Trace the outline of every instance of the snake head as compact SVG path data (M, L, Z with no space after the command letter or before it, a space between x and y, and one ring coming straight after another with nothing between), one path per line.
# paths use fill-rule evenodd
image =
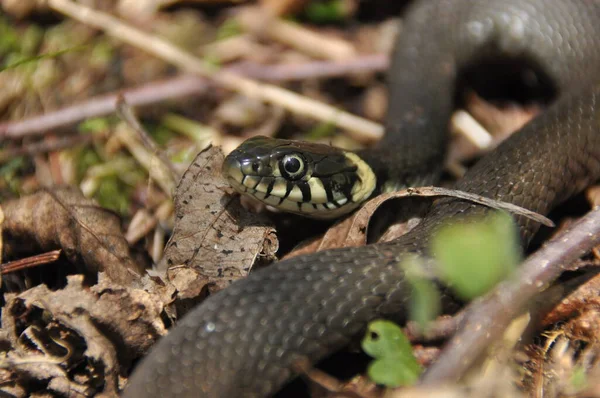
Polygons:
M370 197L376 187L376 179L370 167L355 154L327 145L257 136L247 140L226 157L223 166L223 174L234 189L279 210L303 215L315 218L336 218L353 210Z

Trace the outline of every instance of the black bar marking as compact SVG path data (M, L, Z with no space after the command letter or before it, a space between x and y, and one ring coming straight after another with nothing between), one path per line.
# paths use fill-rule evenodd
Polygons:
M294 186L294 183L287 181L286 186L286 192L282 198L280 198L279 205L281 205L290 194Z
M268 186L267 187L264 199L266 199L271 196L271 193L273 189L276 180L274 179L276 178L271 178L271 180Z
M333 193L332 181L331 178L321 179L324 189L325 190L328 202L332 202L334 200Z
M310 202L312 197L311 195L311 191L310 187L306 181L298 181L297 184L302 193L302 200L305 204Z

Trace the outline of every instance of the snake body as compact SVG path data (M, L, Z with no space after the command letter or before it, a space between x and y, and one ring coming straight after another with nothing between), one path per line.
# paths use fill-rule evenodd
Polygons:
M411 185L434 181L441 169L447 140L446 127L453 105L455 87L462 71L478 62L493 63L501 59L522 59L542 69L558 95L554 104L471 168L455 188L513 203L543 214L600 177L600 92L597 88L600 66L600 3L588 0L438 0L417 2L408 10L389 74L390 98L386 135L381 144L359 155L371 166L378 177L393 185ZM125 397L260 397L272 395L296 375L293 364L299 359L308 359L312 364L346 345L360 334L370 320L380 317L402 320L410 289L397 265L402 256L411 251L427 255L427 239L441 223L456 220L459 215L487 213L486 208L456 199L443 199L436 202L424 220L408 234L394 242L321 252L280 262L256 272L211 297L193 310L156 345L135 371L125 392ZM516 217L523 243L527 244L539 226L532 220Z

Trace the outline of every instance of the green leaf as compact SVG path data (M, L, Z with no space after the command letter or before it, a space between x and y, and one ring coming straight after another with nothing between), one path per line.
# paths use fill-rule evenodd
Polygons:
M439 315L441 299L439 290L434 282L423 275L423 267L421 259L416 256L409 256L403 259L400 265L405 272L406 281L411 285L412 289L409 306L409 318L418 323L421 328L425 329L428 323L434 319Z
M113 175L112 177L106 177L101 179L97 190L94 196L101 206L112 210L122 215L128 214L130 210L130 196L133 188L125 184Z
M78 130L83 133L97 133L107 131L110 127L110 122L108 118L102 117L95 118L90 118L83 121L78 125Z
M336 125L332 121L323 122L318 124L313 128L307 132L306 137L309 140L315 140L333 136L336 131Z
M370 323L365 336L362 342L362 347L364 351L375 359L369 366L368 371L369 377L375 382L390 387L394 387L413 384L418 378L422 370L412 352L412 347L408 339L402 331L401 328L392 322L383 320L377 320Z
M216 134L214 129L197 121L172 113L168 113L162 118L161 123L162 127L170 130L170 131L182 134L191 139L196 143L200 143L205 141Z
M9 53L19 51L21 46L20 45L20 35L11 25L5 18L0 18L0 57L2 57Z
M312 2L308 3L305 9L305 15L311 22L318 23L334 23L342 21L347 17L347 11L342 0L328 0L330 1Z
M569 381L570 385L578 392L582 390L588 386L587 376L585 367L579 365L574 368Z
M521 260L521 251L519 243L518 231L511 217L506 213L497 211L483 218L465 220L461 222L444 226L432 237L431 248L435 258L439 277L453 289L459 297L468 300L486 293L500 281L506 278L515 268Z
M21 156L9 160L9 161L4 164L0 166L0 186L4 183L8 186L13 193L18 193L21 183L19 177L19 173L26 167L27 163L25 157Z
M238 21L234 18L229 18L222 23L219 27L216 34L216 41L222 40L239 35L243 32L243 30Z
M439 291L436 286L432 281L425 279L419 279L410 282L413 288L409 308L410 319L418 323L421 328L425 329L430 321L434 320L439 315L441 299Z
M415 384L418 380L420 373L420 369L417 371L412 367L410 362L404 362L402 358L385 358L383 359L374 360L368 367L367 372L369 376L375 383L387 386L388 387L395 387L411 385Z

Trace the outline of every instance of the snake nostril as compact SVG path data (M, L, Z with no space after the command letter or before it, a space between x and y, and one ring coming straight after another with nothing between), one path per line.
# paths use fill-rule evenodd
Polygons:
M254 161L251 166L251 167L254 172L258 172L260 168L260 162L256 161Z

